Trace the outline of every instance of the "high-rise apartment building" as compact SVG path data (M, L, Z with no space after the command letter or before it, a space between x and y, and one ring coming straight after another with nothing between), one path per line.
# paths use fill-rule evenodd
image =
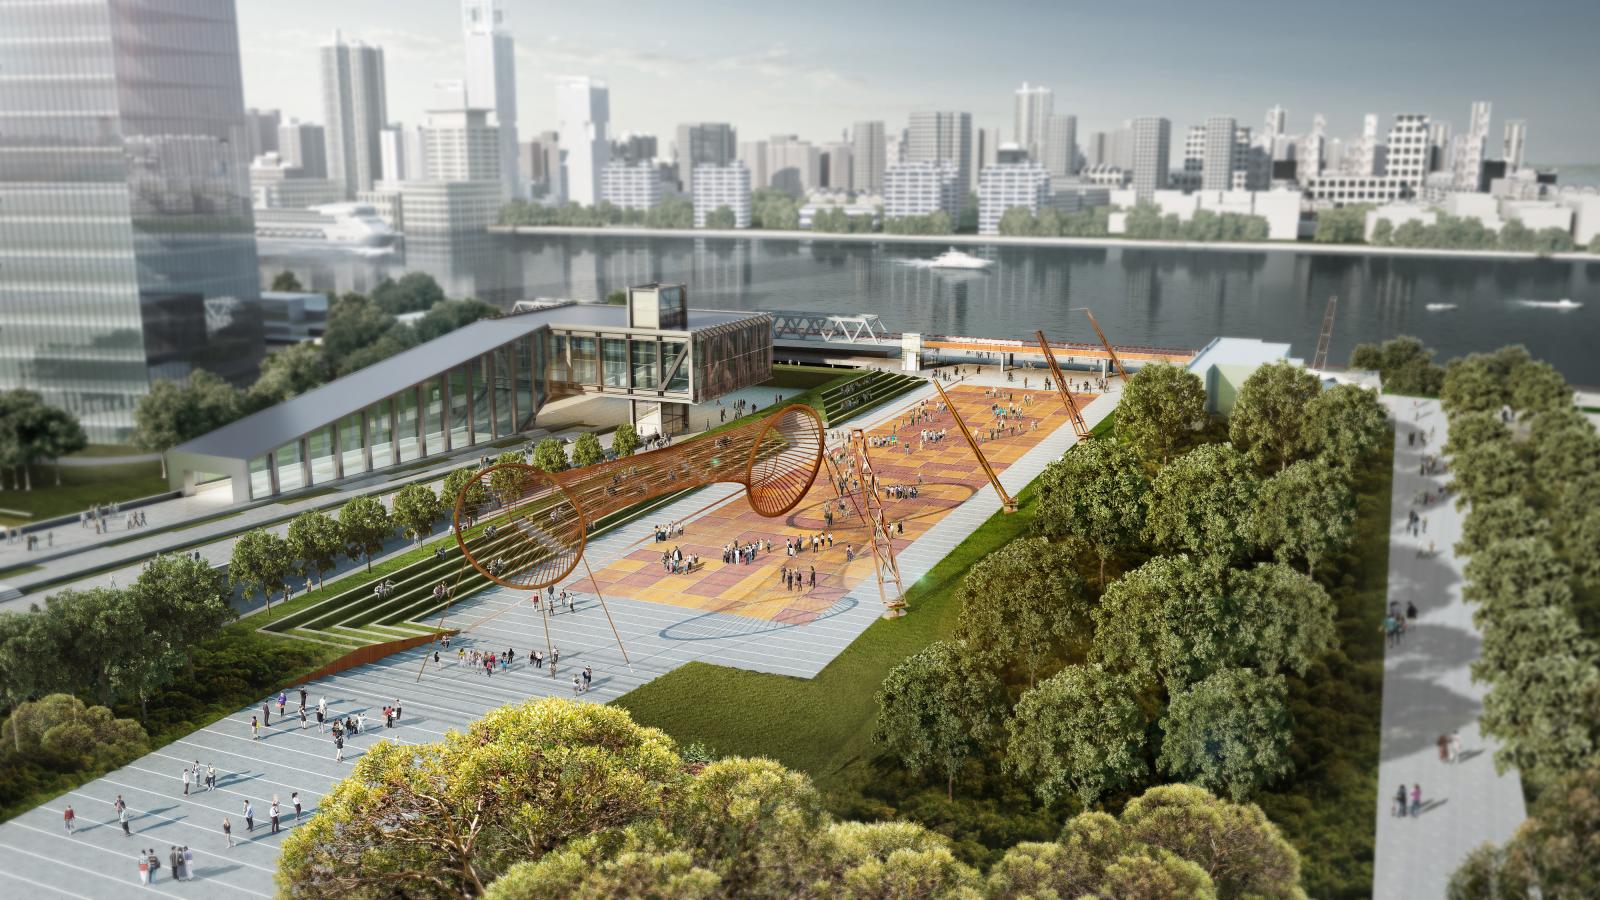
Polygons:
M1430 173L1439 172L1453 172L1451 126L1449 122L1433 121L1430 125Z
M280 151L278 132L282 122L281 112L275 109L261 110L249 107L246 111L246 136L249 158L253 160L264 153Z
M1046 125L1043 157L1041 161L1053 177L1065 178L1077 173L1077 118L1072 115L1052 115L1048 120Z
M1030 160L1043 162L1047 137L1046 132L1049 120L1053 115L1053 91L1043 86L1031 86L1025 82L1015 93L1013 126L1011 140L1026 152Z
M803 196L807 191L820 186L820 161L818 149L809 142L801 140L795 135L773 135L767 142L767 186L784 191L795 197Z
M633 164L615 159L602 170L601 185L602 200L624 210L650 210L659 205L662 197L662 182L660 171L652 159Z
M609 91L605 84L588 77L565 77L558 81L557 108L563 164L564 200L591 207L598 202L600 194L600 172L609 161L609 143L607 131L609 119Z
M1363 118L1363 127L1361 137L1353 147L1346 147L1342 159L1341 169L1343 174L1359 176L1370 176L1378 174L1379 147L1378 142L1378 116L1374 114L1366 114Z
M835 142L824 145L820 152L820 169L819 176L820 186L837 191L850 191L854 189L852 180L853 150L851 142Z
M738 159L737 130L729 123L702 122L682 124L677 128L676 153L679 177L684 191L692 196L693 171L700 165L725 166Z
M970 185L962 185L962 191L976 191L978 175L984 168L999 163L999 151L1002 144L1001 136L1002 132L1000 128L979 128L973 130L972 168Z
M1483 166L1486 156L1491 116L1491 105L1487 100L1472 103L1469 127L1465 133L1457 138L1454 150L1454 188L1458 191L1478 191L1483 189Z
M921 160L890 165L885 172L883 216L885 220L928 215L938 212L946 214L953 225L960 213L961 195L965 183L956 164L947 160Z
M1035 215L1049 203L1052 173L1044 166L1034 161L985 167L980 176L979 191L979 235L999 235L999 222L1003 215L1012 208L1022 208Z
M653 135L628 132L621 135L611 142L610 156L612 162L621 162L628 166L642 162L656 160L659 155L658 139Z
M853 190L879 195L883 189L883 177L887 162L887 148L883 121L857 121L852 128L852 180Z
M155 379L182 379L203 368L240 384L254 378L264 347L258 308L259 276L251 205L237 20L232 0L99 0L90 3L0 3L0 377L0 389L27 388L78 417L92 442L124 442L131 436L133 409Z
M1205 125L1201 189L1208 191L1223 191L1232 189L1237 125L1235 118L1224 116L1213 116L1208 118Z
M964 112L940 111L914 111L910 116L908 141L905 157L907 162L949 162L956 166L960 195L958 206L965 203L965 194L969 185L975 185L975 174L973 164L973 140L971 114Z
M326 179L328 175L326 138L323 126L312 123L303 123L291 118L289 123L280 126L278 134L279 153L283 163L300 169L306 178Z
M1281 105L1275 105L1268 109L1265 115L1263 137L1270 140L1285 135L1287 112Z
M1523 168L1525 160L1526 130L1526 121L1518 119L1505 121L1502 156L1508 174Z
M344 184L347 198L370 189L381 173L381 153L379 133L388 123L383 48L366 46L359 41L347 44L336 31L332 43L321 48L321 55L326 151L329 177Z
M1423 180L1429 171L1430 149L1431 144L1428 117L1423 114L1397 114L1389 132L1386 145L1384 175L1390 178L1397 179L1408 188L1412 196L1419 194Z
M422 129L422 177L430 181L453 182L500 182L504 191L503 170L499 160L500 140L497 127L490 123L490 111L482 109L443 109L429 111L428 125Z
M711 213L725 207L734 213L734 227L743 229L750 227L752 183L750 171L740 162L736 161L727 165L702 165L697 167L693 175L694 192L692 198L694 209L694 227L704 228Z
M496 156L504 192L509 197L524 197L526 192L518 170L518 140L514 42L505 25L501 0L462 0L462 11L466 107L489 111L489 124L496 129L498 145Z
M741 163L749 173L752 189L758 189L770 186L767 149L768 141L748 141L738 143L737 161Z
M424 129L396 124L380 131L381 179L385 182L395 183L426 178L426 161Z
M1312 129L1299 141L1296 158L1296 179L1303 184L1312 178L1320 176L1327 166L1326 119L1321 113L1313 117Z
M1135 118L1132 122L1132 185L1137 202L1152 202L1155 190L1165 189L1168 176L1171 133L1171 121L1162 117L1147 116Z
M546 131L539 134L534 140L523 143L519 151L519 164L521 181L529 186L531 192L537 195L549 193L561 194L560 182L561 173L559 135L553 131Z

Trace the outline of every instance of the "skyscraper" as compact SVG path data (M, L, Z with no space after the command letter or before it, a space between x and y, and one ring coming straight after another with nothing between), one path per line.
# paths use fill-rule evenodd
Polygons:
M1287 111L1280 105L1275 105L1267 110L1265 117L1265 129L1262 137L1269 141L1283 135L1286 129L1286 121Z
M1327 163L1326 120L1322 114L1315 114L1311 131L1300 140L1296 158L1296 177L1303 185L1310 179L1321 175Z
M1413 195L1418 194L1429 167L1431 141L1428 117L1423 114L1397 114L1388 134L1386 149L1384 174L1388 177L1402 179Z
M301 169L305 178L326 179L328 175L326 139L323 126L312 123L303 123L291 118L289 123L280 125L278 136L279 153L284 164Z
M1491 104L1485 100L1472 103L1469 126L1466 133L1457 137L1454 152L1454 188L1459 191L1477 191L1481 189L1483 165L1486 156L1491 114Z
M600 172L609 161L609 142L607 132L609 117L609 92L606 85L588 77L566 77L559 80L557 99L558 124L563 161L565 200L587 206L594 206L600 199Z
M767 142L767 170L770 187L784 191L795 197L800 197L810 190L820 186L820 160L818 149L809 142L800 140L797 135L773 135Z
M505 27L501 0L462 0L466 103L469 108L489 110L492 114L489 124L497 128L500 177L506 194L511 197L524 197L527 191L518 171L518 140L514 50L513 39Z
M1155 190L1165 189L1168 176L1171 133L1171 122L1163 117L1146 116L1135 118L1132 122L1132 184L1137 202L1151 202ZM1231 152L1232 129L1228 130L1227 135Z
M853 152L852 144L845 142L836 142L823 145L820 154L820 185L836 191L847 191L854 190L852 179L853 162L852 158Z
M357 192L369 191L381 171L381 150L379 133L388 123L383 50L357 42L346 44L336 31L332 43L321 48L323 96L328 177L343 184L347 198L353 198Z
M972 122L970 113L946 111L915 111L910 114L908 145L904 154L907 162L950 162L956 166L959 191L958 205L964 206L968 189L974 183Z
M1015 93L1014 116L1012 140L1027 153L1031 160L1042 162L1045 150L1047 124L1053 113L1053 91L1043 86L1031 86L1025 82Z
M1361 137L1356 145L1344 154L1343 164L1346 174L1365 176L1378 174L1378 116L1374 114L1366 114L1363 118L1363 128Z
M1224 191L1232 188L1235 157L1235 148L1237 124L1234 118L1225 116L1213 116L1208 118L1205 125L1201 189L1208 191Z
M1042 161L1052 177L1059 178L1069 177L1077 171L1076 117L1071 115L1052 115L1047 122Z
M249 158L252 160L264 153L279 151L278 131L281 125L281 112L275 109L261 110L251 108L246 110L247 131L246 136Z
M100 0L73 4L0 4L0 111L0 357L0 389L29 388L79 417L92 442L122 442L130 436L134 406L156 378L181 379L202 368L241 384L253 377L263 353L261 322L255 303L259 280L248 176L248 146L235 7L231 0Z
M861 121L854 123L852 130L853 147L852 152L853 169L852 182L854 190L874 194L881 194L883 187L883 174L887 165L887 154L883 121Z
M729 123L701 122L680 124L677 129L676 151L679 177L685 193L693 195L693 170L699 165L726 166L738 159L737 131Z
M1509 174L1522 168L1524 164L1526 137L1526 122L1522 120L1506 120L1504 127L1504 136L1502 156Z

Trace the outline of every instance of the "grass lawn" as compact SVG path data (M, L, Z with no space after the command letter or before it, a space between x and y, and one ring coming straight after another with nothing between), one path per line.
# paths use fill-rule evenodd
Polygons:
M16 577L36 571L42 568L42 565L32 564L13 566L0 571L0 578L9 577Z
M67 458L77 459L132 456L143 455L147 452L131 445L109 444L89 444L85 449Z
M96 504L123 502L166 492L170 489L157 461L83 467L61 467L60 486L56 486L56 467L49 465L34 466L31 471L33 490L0 490L0 509L30 514L18 517L9 512L0 512L0 525L18 525L68 514L76 514Z

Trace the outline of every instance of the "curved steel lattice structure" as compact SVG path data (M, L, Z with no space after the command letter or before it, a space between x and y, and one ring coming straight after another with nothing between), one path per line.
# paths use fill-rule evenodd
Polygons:
M792 405L759 420L653 451L553 474L525 464L500 464L482 470L456 494L452 529L466 559L485 576L506 587L534 590L552 586L570 574L581 560L589 528L602 517L655 497L720 481L745 485L750 507L765 517L780 517L798 505L813 482L822 463L824 440L821 419L810 406Z

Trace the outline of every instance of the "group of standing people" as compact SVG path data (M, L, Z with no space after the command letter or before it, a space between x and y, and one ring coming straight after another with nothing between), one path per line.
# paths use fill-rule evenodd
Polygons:
M193 852L186 846L174 846L169 847L169 864L173 879L181 881L192 879ZM149 885L157 881L157 874L162 866L159 854L154 848L140 850L136 857L141 885Z

